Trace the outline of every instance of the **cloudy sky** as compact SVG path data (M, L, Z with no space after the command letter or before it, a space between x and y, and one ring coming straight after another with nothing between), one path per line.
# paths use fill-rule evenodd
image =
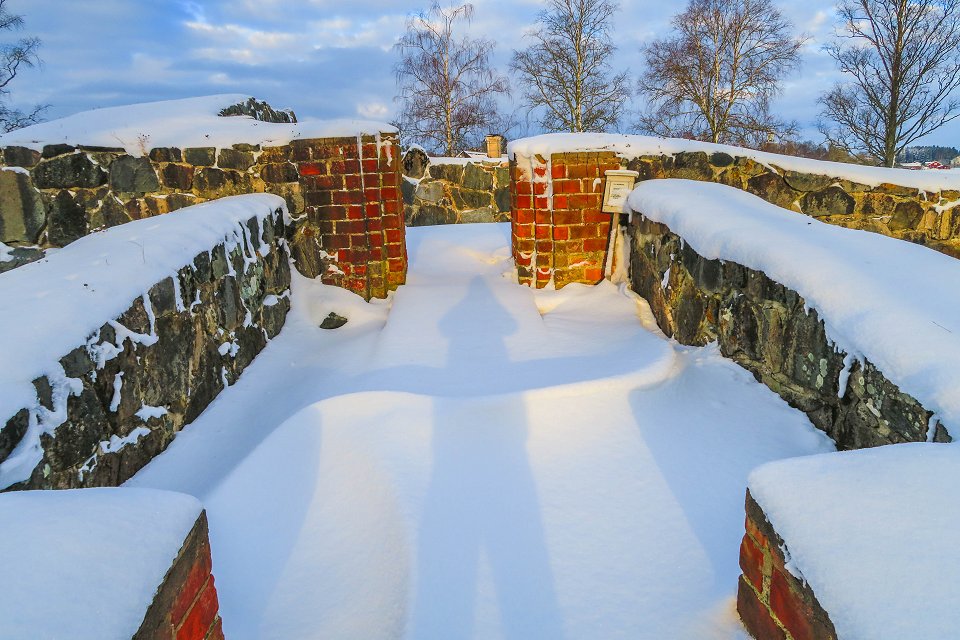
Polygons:
M12 87L15 104L50 103L49 119L96 107L218 93L248 93L279 107L291 107L302 117L359 117L388 121L396 110L393 45L401 33L408 15L424 8L429 0L96 0L90 3L67 0L9 0L8 7L26 18L24 33L42 38L42 68L27 71ZM788 80L777 108L781 115L799 120L807 137L815 139L816 96L837 78L831 61L820 49L834 28L831 0L777 1L799 31L810 35L802 69ZM496 64L505 70L511 49L522 46L524 31L532 25L543 3L536 0L474 0L475 18L469 32L497 42ZM660 0L622 0L614 34L619 46L616 65L636 73L641 60L638 49L644 42L667 32L670 18L683 4ZM955 121L926 141L960 147L960 122Z

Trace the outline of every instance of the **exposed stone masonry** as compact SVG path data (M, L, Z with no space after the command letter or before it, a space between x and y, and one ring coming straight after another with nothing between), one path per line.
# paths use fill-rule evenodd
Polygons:
M745 533L740 550L740 566L743 572L739 580L737 609L747 630L758 640L836 640L837 634L828 614L822 607L810 587L792 574L786 567L787 546L770 524L765 515L748 491L746 497Z
M170 444L176 433L193 421L226 386L233 383L272 337L281 330L289 307L290 270L281 210L260 225L256 217L249 220L244 242L232 248L222 243L195 257L191 264L157 284L116 319L105 318L105 323L84 345L61 357L64 380L41 378L34 382L40 404L48 411L66 416L53 435L40 435L43 457L28 480L10 489L70 488L120 485ZM13 417L0 416L0 461L8 457L26 433L32 418L25 408ZM157 337L150 345L136 335Z
M404 179L401 184L407 226L423 226L443 224L506 222L510 220L511 203L510 198L510 175L508 163L497 159L479 159L454 163L441 159L432 161L424 152L414 147L404 155L403 170Z
M219 149L211 147L143 149L143 157L133 156L118 148L47 145L41 153L24 147L5 147L0 169L0 241L13 248L8 260L0 260L0 273L41 257L45 248L62 247L87 234L136 219L163 214L201 202L232 195L265 192L283 196L296 222L290 230L291 251L299 271L310 278L323 274L325 282L345 286L367 297L381 297L404 281L406 260L399 183L399 148L395 134L372 136L297 141L289 145L264 147L242 143ZM348 218L335 218L340 212L329 207L352 208ZM305 200L307 191L312 193L309 208ZM378 257L382 245L384 256Z
M661 330L681 343L695 346L717 341L722 353L752 372L755 377L809 417L812 423L832 437L840 448L852 449L895 443L928 440L930 427L934 428L933 440L948 443L951 439L944 426L935 420L931 426L932 413L910 396L902 392L868 361L852 363L847 384L842 393L839 384L846 354L833 346L826 334L824 324L814 309L807 310L801 295L758 272L731 261L705 260L667 227L636 214L628 232L631 239L630 274L633 289L649 302Z

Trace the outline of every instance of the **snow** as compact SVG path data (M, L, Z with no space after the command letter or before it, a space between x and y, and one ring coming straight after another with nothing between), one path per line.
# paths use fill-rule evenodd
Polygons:
M517 638L745 639L733 605L739 570L736 551L743 533L743 498L748 472L766 461L834 450L829 440L796 411L713 348L687 348L668 340L658 331L647 304L612 283L539 292L516 284L510 257L508 223L408 229L409 281L388 300L368 304L348 292L294 275L291 312L282 331L232 385L158 457L126 484L191 492L207 506L224 630L230 638ZM350 320L341 330L325 332L317 326L332 310Z
M107 322L117 330L117 346L105 345L94 354L101 365L121 351L124 340L151 345L157 338L151 325L151 334L138 334L114 321L140 296L149 310L148 289L191 263L194 257L224 242L230 247L242 244L247 229L245 222L251 218L265 219L278 209L286 210L284 199L274 195L254 194L232 197L190 207L158 217L138 220L89 235L35 262L0 275L0 304L17 312L0 314L0 419L5 420L24 408L33 408L43 414L31 381L46 374L55 386L70 385L58 360L83 344ZM41 430L52 430L62 422L64 407L57 406L56 414L31 427L26 437L10 457L0 463L0 489L25 479L40 459L39 437ZM122 380L116 379L114 405L118 404Z
M1 637L8 638L69 638L77 640L132 637L139 627L155 593L200 514L201 506L195 498L183 494L141 489L99 489L0 493L0 559L6 587L0 602Z
M297 123L267 123L245 116L222 117L217 115L223 108L247 101L247 94L221 94L201 97L145 103L92 110L20 129L0 136L0 147L23 146L39 150L46 144L64 144L123 148L131 155L142 156L156 147L207 147L228 148L237 143L258 144L266 146L281 146L297 139L351 137L361 133L373 135L397 130L389 124L362 120L327 120L307 119Z
M459 165L464 166L470 164L500 164L509 160L508 156L504 156L497 158L491 158L483 154L465 157L429 156L429 163L436 165Z
M868 638L872 640L955 637L960 625L960 612L955 605L960 597L960 546L954 543L960 526L960 513L955 490L960 482L960 447L953 445L914 443L790 460L763 465L749 476L750 491L788 547L791 557L834 622L839 638Z
M666 225L705 258L729 260L764 273L773 280L798 292L825 322L827 335L843 352L871 361L889 380L938 415L951 433L960 428L960 321L960 261L927 248L877 234L834 226L775 206L738 189L717 184L682 180L654 180L641 183L628 198L628 208Z
M663 155L672 156L679 153L704 152L709 154L720 152L736 157L750 158L777 171L786 170L847 180L873 187L888 183L935 193L944 190L960 190L960 174L948 171L917 171L866 166L808 159L692 140L633 135L588 133L582 134L546 134L517 140L508 144L508 154L511 159L518 154L529 157L538 154L546 158L555 153L599 151L612 151L628 160L640 156Z

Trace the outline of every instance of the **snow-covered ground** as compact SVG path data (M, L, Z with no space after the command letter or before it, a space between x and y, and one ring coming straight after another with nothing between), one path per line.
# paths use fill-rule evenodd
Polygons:
M173 489L197 496L209 511L214 566L226 635L231 638L631 638L745 638L734 609L745 485L750 470L767 461L833 450L832 444L801 415L712 348L683 348L660 335L644 302L609 283L538 292L514 284L507 225L459 225L409 229L410 279L389 302L364 303L347 292L297 278L288 324L255 361L163 454L128 482L128 486ZM331 310L350 318L347 326L331 332L316 327Z

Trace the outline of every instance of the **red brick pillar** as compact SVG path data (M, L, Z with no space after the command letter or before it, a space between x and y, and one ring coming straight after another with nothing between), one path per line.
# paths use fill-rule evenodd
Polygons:
M601 212L602 196L605 185L605 171L622 168L614 152L553 153L548 161L540 156L529 157L517 154L512 161L512 227L513 253L521 283L541 288L552 282L558 289L572 282L595 284L603 279L613 215Z
M827 612L822 608L809 586L797 578L785 568L785 544L770 524L762 510L747 491L745 531L740 550L740 565L743 572L739 580L737 610L747 630L757 640L836 640L836 632Z
M202 512L161 584L139 630L132 640L224 640L221 622L217 594L211 569L211 556L206 513Z
M350 289L366 298L382 298L405 281L407 263L405 241L405 228L400 190L400 159L399 146L395 135L382 134L375 136L294 141L292 159L297 163L309 226L314 228L317 242L325 267L320 275L322 282Z

